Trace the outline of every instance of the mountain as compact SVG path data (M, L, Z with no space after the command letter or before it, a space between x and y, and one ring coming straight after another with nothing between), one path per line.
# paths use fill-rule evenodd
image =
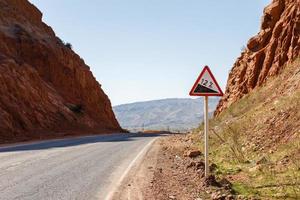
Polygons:
M97 82L89 68L84 62L72 49L70 44L66 44L56 36L53 30L49 26L42 22L42 13L33 5L26 0L0 0L0 96L0 142L17 141L37 138L62 136L68 134L97 133L117 131L122 131L113 113L109 99L101 89L101 85Z
M225 94L218 105L215 116L210 122L210 156L210 160L216 164L216 174L220 180L224 178L230 181L235 193L243 196L247 199L299 199L300 194L299 185L300 175L299 171L300 161L300 34L300 0L273 0L271 4L265 8L262 20L261 30L258 35L248 41L247 48L237 60L230 73ZM195 132L198 139L198 132L204 129L202 127Z
M199 123L203 118L203 98L192 99L186 98L174 98L172 99L166 99L133 103L121 105L113 107L115 113L118 120L123 128L131 130L174 130L172 131L181 130L186 130L197 127ZM209 111L213 112L220 98L215 98L211 97L209 100Z
M286 66L292 62L299 56L300 50L300 13L299 8L300 4L300 0L274 0L271 4L264 9L264 13L262 18L261 29L259 33L248 41L247 47L240 57L236 61L230 73L224 97L221 100L218 106L216 113L217 114L256 88L264 85L266 81L282 72Z

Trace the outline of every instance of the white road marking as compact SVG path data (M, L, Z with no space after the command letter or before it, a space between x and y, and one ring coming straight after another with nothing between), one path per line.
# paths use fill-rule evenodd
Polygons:
M157 138L154 139L146 145L132 161L122 175L119 179L116 184L113 185L110 191L106 197L105 200L112 200L113 196L116 191L120 186L122 182L127 175L138 159L142 158L142 155L146 153L146 152L151 146Z

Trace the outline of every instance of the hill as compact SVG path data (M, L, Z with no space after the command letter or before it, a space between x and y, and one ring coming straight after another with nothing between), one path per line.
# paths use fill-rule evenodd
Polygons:
M300 129L300 59L286 66L284 72L268 81L264 87L257 88L234 103L224 110L216 117L210 121L210 147L211 161L218 165L216 172L219 179L226 178L232 182L234 190L239 194L251 197L255 196L255 199L299 199L300 193ZM198 132L204 129L202 125L195 133L196 142L199 143L198 136ZM199 148L203 148L202 140Z
M65 43L57 37L54 32L49 26L42 22L42 13L34 6L26 0L0 0L0 104L0 143L38 138L63 136L67 134L99 133L103 132L122 131L113 113L109 99L101 89L101 85L97 82L89 68L79 56L72 50L71 45Z
M226 178L230 181L236 194L240 194L250 199L299 199L300 193L300 98L300 2L292 0L273 0L271 4L265 8L262 23L261 30L258 35L248 41L247 48L237 60L230 73L225 95L221 100L215 113L215 117L210 122L210 149L211 161L217 164L214 172L218 179ZM195 143L199 144L198 132L204 128L202 126L194 133ZM200 148L204 148L201 140Z
M299 9L300 5L300 0L274 0L271 4L264 9L264 13L262 19L260 32L249 40L245 49L235 63L231 71L230 72L224 97L221 100L216 111L216 115L228 107L233 103L241 98L256 88L264 85L267 80L281 73L287 65L292 63L300 54L300 13Z
M123 128L131 130L140 130L144 129L151 130L167 130L169 129L174 131L178 130L182 131L197 127L199 123L203 118L203 99L201 98L194 99L184 98L177 98L172 99L166 99L134 103L121 105L113 107L115 113L118 120ZM209 98L209 109L212 114L220 98Z

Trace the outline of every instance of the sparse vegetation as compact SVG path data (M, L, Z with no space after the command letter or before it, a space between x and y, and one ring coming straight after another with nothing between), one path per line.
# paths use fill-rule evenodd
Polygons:
M68 48L72 50L73 48L72 44L68 42L64 42L61 38L57 37L56 38L59 44L61 44Z
M66 44L65 42L65 46L70 49L72 50L73 48L72 44L67 42Z
M300 100L300 80L299 67L300 62L298 58L292 65L286 67L285 71L278 76L267 82L265 86L256 89L240 100L232 105L217 117L210 121L210 157L211 161L217 164L216 175L220 178L226 178L232 181L235 192L242 195L265 199L300 199ZM203 127L201 126L195 132L201 132ZM199 144L203 149L202 139Z

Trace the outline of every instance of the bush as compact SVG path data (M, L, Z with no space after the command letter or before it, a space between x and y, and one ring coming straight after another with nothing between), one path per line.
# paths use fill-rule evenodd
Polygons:
M68 42L65 42L60 38L56 36L56 37L58 44L62 44L63 45L69 49L71 49L72 51L73 47L72 44Z
M65 42L65 47L66 47L72 50L73 49L72 44L67 42L66 44Z

